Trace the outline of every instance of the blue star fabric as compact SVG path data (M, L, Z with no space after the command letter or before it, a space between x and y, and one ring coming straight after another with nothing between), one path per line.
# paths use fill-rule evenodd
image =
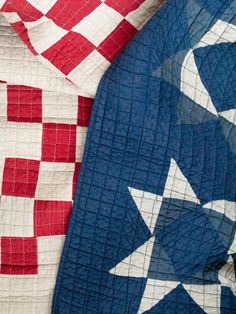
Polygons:
M56 284L52 310L52 314L129 314L142 313L195 314L199 313L220 314L236 313L236 283L235 279L236 243L236 100L236 49L236 2L228 0L173 0L167 2L151 19L115 61L102 79L97 93L88 134L81 172Z

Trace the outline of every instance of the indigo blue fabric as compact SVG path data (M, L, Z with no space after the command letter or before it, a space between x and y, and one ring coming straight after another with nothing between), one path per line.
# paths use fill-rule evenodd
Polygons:
M236 42L236 1L224 0L172 0L163 6L115 61L105 75L99 87L90 124L82 167L65 245L62 256L55 290L52 314L87 314L100 313L124 314L147 313L173 314L218 313L227 314L236 313L235 256L236 243L235 232L236 208Z

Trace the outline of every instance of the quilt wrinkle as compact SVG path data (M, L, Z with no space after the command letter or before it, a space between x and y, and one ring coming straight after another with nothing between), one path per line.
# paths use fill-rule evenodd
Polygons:
M96 90L99 82L105 71L125 46L160 6L161 0L107 0L103 1L97 0L90 1L84 0L0 0L0 178L0 314L46 314L50 313L57 272L73 202L83 157L84 147Z
M173 0L167 2L150 20L114 61L100 82L93 107L79 180L57 278L53 301L52 314L72 313L131 314L147 313L174 314L227 314L236 313L235 266L236 248L235 244L236 196L235 115L236 78L235 74L236 10L236 1L184 0Z

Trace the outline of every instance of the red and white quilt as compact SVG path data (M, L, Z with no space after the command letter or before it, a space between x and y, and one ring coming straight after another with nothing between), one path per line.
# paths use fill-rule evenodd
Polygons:
M141 27L145 22L155 11L159 5L160 1L154 0L62 0L6 0L1 9L12 26L34 55L45 64L52 67L61 75L79 86L81 90L81 95L94 97L99 82L104 72L126 44Z
M104 72L126 44L158 7L160 2L153 0L94 0L90 1L72 0L14 0L4 1L0 0L2 16L0 22L0 195L0 314L14 313L39 314L50 313L52 295L76 185L82 159L87 130L95 93L99 82Z
M0 186L1 190L0 211L0 235L1 239L0 272L0 313L49 313L54 285L61 252L63 244L82 158L85 139L93 100L81 96L66 94L61 94L29 86L17 85L0 82L0 140L1 144L0 157Z

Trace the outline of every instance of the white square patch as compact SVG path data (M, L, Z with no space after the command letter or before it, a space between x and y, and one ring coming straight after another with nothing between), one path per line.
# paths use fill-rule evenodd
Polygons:
M51 92L43 91L42 96L42 104L43 118L43 122L63 123L70 124L77 124L78 106L78 96L74 95L71 95L67 94L63 95Z
M72 29L72 30L81 34L94 44L97 47L116 27L124 18L123 16L113 9L103 3L95 9L92 13L87 16Z
M39 176L37 185L36 190L35 198L41 200L59 200L72 201L72 186L75 167L74 163L71 164L67 163L59 163L41 162L40 165Z
M2 195L0 202L0 218L1 216L0 225L0 236L24 237L31 237L34 235L33 220L34 203L34 199L28 198L17 197L7 196Z
M38 264L41 265L50 265L59 264L62 250L63 248L65 237L64 235L60 235L58 236L51 236L39 237L37 241L38 241Z
M42 124L38 123L23 123L11 122L7 122L1 125L0 139L0 143L2 143L0 153L0 158L10 157L13 158L24 158L28 159L41 160L42 132Z

